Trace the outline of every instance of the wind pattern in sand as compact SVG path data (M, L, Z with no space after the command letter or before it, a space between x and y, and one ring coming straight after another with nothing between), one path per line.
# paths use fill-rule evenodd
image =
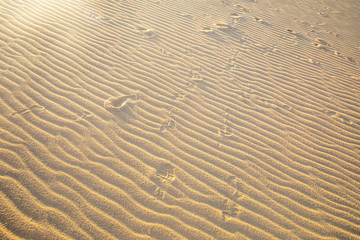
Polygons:
M1 0L0 5L0 239L302 239L360 239L360 37L359 32L360 2L347 0L304 1L276 0L26 0Z

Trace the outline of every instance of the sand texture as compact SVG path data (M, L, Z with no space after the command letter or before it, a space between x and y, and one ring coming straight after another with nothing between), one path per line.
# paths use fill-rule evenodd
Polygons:
M349 0L70 0L0 0L0 239L98 239L192 239L196 240L209 239L360 239L360 1Z

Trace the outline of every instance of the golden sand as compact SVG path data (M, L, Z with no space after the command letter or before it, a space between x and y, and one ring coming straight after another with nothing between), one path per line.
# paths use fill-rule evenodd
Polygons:
M290 0L10 0L1 0L0 8L0 239L275 239L360 239L360 2L353 0L294 1Z

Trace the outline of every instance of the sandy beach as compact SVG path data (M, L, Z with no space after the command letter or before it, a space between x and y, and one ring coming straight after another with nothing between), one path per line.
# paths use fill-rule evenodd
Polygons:
M0 239L33 239L37 240L72 239L165 239L223 240L262 239L316 239L321 240L360 239L360 0L138 0L1 0L0 5Z

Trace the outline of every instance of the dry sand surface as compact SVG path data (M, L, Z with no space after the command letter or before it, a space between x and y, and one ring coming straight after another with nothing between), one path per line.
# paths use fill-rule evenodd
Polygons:
M59 0L0 0L0 239L283 239L360 239L360 1L353 0Z

